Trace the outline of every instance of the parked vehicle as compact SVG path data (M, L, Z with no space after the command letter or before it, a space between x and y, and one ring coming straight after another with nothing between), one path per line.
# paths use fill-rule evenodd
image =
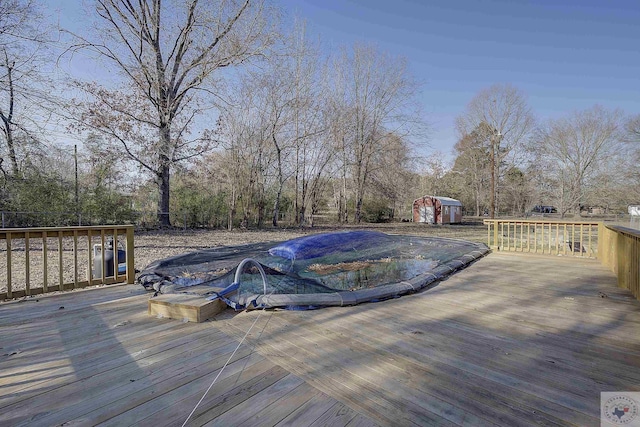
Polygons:
M553 206L536 205L532 210L532 212L539 213L557 213L557 209Z

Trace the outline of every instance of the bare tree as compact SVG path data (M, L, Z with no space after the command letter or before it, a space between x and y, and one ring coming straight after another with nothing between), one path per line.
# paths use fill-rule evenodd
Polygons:
M327 72L326 65L322 66L318 45L307 40L305 24L297 24L292 42L292 56L294 63L292 77L294 92L293 130L295 151L294 188L295 186L294 208L296 215L296 223L301 226L305 225L308 216L306 211L311 210L311 222L313 226L313 216L317 211L318 203L323 187L329 182L323 178L323 174L335 152L328 135L325 111L326 96L321 92L325 89Z
M2 151L8 158L12 176L17 177L21 174L21 162L28 154L30 146L37 145L40 139L38 132L46 120L47 111L44 107L51 99L49 80L46 74L45 63L49 29L36 2L27 0L0 0L0 132L5 142L0 152L0 169L6 173L2 168Z
M229 95L231 102L221 113L221 143L224 153L213 153L225 160L218 171L225 185L229 210L229 228L233 227L238 213L242 213L241 226L246 227L249 223L252 212L256 213L257 225L261 226L265 218L267 203L266 189L273 186L274 166L277 162L272 139L273 123L279 128L279 122L274 122L269 114L270 109L265 109L262 102L265 98L257 90L251 75L246 75L231 91Z
M434 151L429 157L421 160L420 169L419 193L418 193L417 197L421 197L425 195L444 195L443 192L446 184L443 180L447 170L449 168L445 161L445 157L440 151Z
M512 215L523 215L534 200L535 192L532 187L531 182L525 171L515 166L504 167L505 171L503 179L503 190L501 200L501 205L502 209L510 209Z
M468 105L465 112L457 120L457 126L462 134L469 134L476 129L484 128L491 130L485 134L489 148L489 160L491 174L490 193L490 217L494 219L496 212L497 179L500 175L500 166L507 156L513 155L517 152L516 148L522 144L534 125L534 118L522 92L513 86L506 84L497 84L483 90L474 97Z
M625 126L627 136L626 140L628 144L628 150L629 154L627 158L631 163L632 166L628 167L626 175L627 179L627 183L626 187L630 189L629 194L632 198L631 203L636 204L640 202L640 172L637 166L640 162L640 115L636 115L628 119Z
M453 171L460 175L464 181L466 189L471 191L475 207L475 216L481 216L481 207L486 208L487 195L490 194L491 189L490 185L491 169L490 165L487 161L491 148L490 139L489 137L492 131L486 123L482 122L478 127L474 129L469 133L463 133L460 139L456 144L454 148L457 154L454 165ZM462 128L460 132L466 132Z
M407 185L412 178L410 170L413 161L412 150L407 141L390 132L382 141L372 161L370 185L370 194L371 194L388 203L391 214L391 219L395 218L397 214L402 214L403 201L409 193L407 190Z
M296 220L299 221L298 213L300 208L304 217L304 195L306 191L305 159L304 154L310 139L318 136L321 132L319 121L320 114L317 84L317 53L307 41L304 24L297 23L289 37L284 38L278 54L270 56L266 69L255 71L247 81L256 102L253 109L262 116L262 120L268 128L269 140L272 145L275 158L276 187L272 213L272 224L277 227L285 185L292 176L294 180ZM299 196L300 184L302 184L302 201Z
M576 213L580 213L580 208L588 197L589 187L598 181L598 175L617 166L608 162L622 153L621 114L618 110L610 111L598 106L574 113L565 118L550 120L538 130L532 148L547 167L542 173L550 175L555 179L561 211L563 215L572 210Z
M159 191L158 215L161 225L169 225L170 172L173 164L203 153L211 140L208 136L194 136L195 121L212 103L211 98L204 102L205 96L216 97L215 80L218 70L240 64L262 53L271 42L273 22L262 0L236 0L164 2L160 0L95 0L100 38L93 40L77 36L78 41L71 50L85 49L96 52L116 69L127 83L118 90L108 90L98 85L86 84L81 87L96 100L84 116L91 129L104 132L120 143L123 150L135 161L155 176ZM152 138L144 135L151 131L156 134Z
M625 124L625 128L627 132L628 136L628 140L636 143L640 143L640 115L636 115L628 119Z
M34 18L38 19L40 15L37 8L37 3L33 0L0 0L0 44L4 47L18 43L22 40L39 40L38 33L35 29L34 24L38 24L38 21L34 22Z
M339 106L342 128L338 134L338 142L343 148L343 170L349 167L355 193L354 197L355 201L354 222L359 223L361 219L361 211L367 184L370 180L372 161L374 155L390 132L405 138L417 123L413 108L417 85L410 76L404 59L390 57L371 46L355 45L352 52L345 51L335 67L337 74L336 102Z
M337 219L339 223L344 223L348 222L348 170L351 163L347 142L347 137L351 129L350 110L346 107L348 103L347 90L347 85L344 80L346 76L339 72L334 72L330 80L325 80L326 87L325 94L328 95L324 103L324 113L330 144L336 152L334 169L338 172L339 178L331 181L334 197L334 204L337 211Z

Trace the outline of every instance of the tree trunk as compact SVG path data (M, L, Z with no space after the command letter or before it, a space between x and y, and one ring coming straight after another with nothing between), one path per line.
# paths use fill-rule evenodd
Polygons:
M340 223L348 223L348 208L347 185L347 157L344 138L343 136L342 145L342 151L343 159L342 164L342 188L341 195L342 199L340 210L341 208L341 214Z
M278 225L278 220L280 205L280 200L282 191L282 187L280 184L274 203L272 221L272 225L275 227L279 226Z
M236 213L235 202L234 205L228 212L228 219L227 228L230 232L231 231L233 230L233 226L235 219L235 215Z
M264 196L260 196L257 207L258 209L257 226L259 229L263 228L264 224L265 215L266 207L266 203L264 199ZM264 194L264 189L262 189L261 194L265 195Z
M490 203L490 218L493 219L495 218L496 198L496 173L495 150L495 143L492 139L491 148L490 159L491 177L490 184L491 188Z
M355 183L355 197L354 220L354 224L359 224L361 219L362 193L364 182L362 171L363 167L365 146L366 142L363 129L360 128L364 126L361 119L356 119L358 124L355 139L356 144L354 157L355 167L354 175ZM356 113L356 117L360 117L360 113Z
M474 177L474 195L475 201L476 215L477 217L481 216L480 209L480 188L479 181L478 177Z
M302 202L300 202L300 193L299 189L300 173L300 147L299 143L296 143L296 155L295 178L294 188L295 190L294 207L295 223L300 226L302 225L300 222L299 214L300 205L304 203L304 194L303 197ZM304 180L304 175L302 179Z
M12 170L12 174L15 178L19 176L19 167L15 147L15 142L13 136L13 131L12 126L15 98L13 76L12 72L13 70L13 64L10 65L6 50L4 51L5 59L5 64L3 64L7 69L7 75L9 94L9 103L7 111L5 116L4 111L0 111L0 117L2 120L4 127L4 131Z
M302 181L302 187L300 193L300 204L297 204L295 212L296 212L296 222L298 226L302 227L306 224L305 216L307 200L307 193L308 183L306 179L303 174Z
M274 202L272 221L273 226L276 227L278 226L278 220L282 190L284 185L284 181L282 163L282 157L281 148L280 148L275 135L275 122L272 134L272 140L276 149L278 172L278 188L276 198ZM296 197L296 204L297 202L297 195Z
M306 225L306 219L305 217L307 208L308 198L308 181L303 174L302 185L300 203L296 210L296 221L298 226L302 227Z
M317 214L318 208L317 198L317 195L314 191L312 194L311 209L311 213L309 221L309 224L313 229L314 223L315 214Z
M160 141L160 145L163 149L160 150L159 159L158 182L159 187L158 216L158 220L161 227L169 227L171 226L169 214L170 204L170 159L167 154L170 146L170 128L168 124L163 124L160 128L159 133Z
M363 198L362 193L359 189L357 189L356 194L356 202L354 216L354 223L358 225L361 221L361 211L363 202Z
M228 212L228 218L227 229L230 231L234 230L233 229L233 224L235 216L235 209L230 209Z
M575 200L573 209L575 214L576 214L580 215L581 211L582 201L582 178L581 174L580 174L577 179L575 185Z
M356 224L360 224L361 218L361 213L362 199L360 198L358 198L356 203L354 215L354 223Z
M170 169L168 164L166 164L161 167L158 178L159 192L158 213L158 220L161 227L169 227L171 226L169 214L170 192Z
M12 175L15 177L19 177L19 167L17 159L13 137L13 133L11 127L11 123L7 121L4 121L4 117L3 119L5 126L5 136L8 149L9 155L12 171Z

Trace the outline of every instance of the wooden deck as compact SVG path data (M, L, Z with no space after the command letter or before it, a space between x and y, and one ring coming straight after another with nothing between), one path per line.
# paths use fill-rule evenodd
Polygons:
M599 425L600 391L640 391L640 303L615 285L617 279L595 261L552 257L492 254L427 291L382 303L307 311L227 312L216 320L198 324L149 317L146 313L148 294L132 284L0 304L0 425L52 426L56 425L181 426L216 376L221 374L187 425L343 426L478 425ZM255 320L255 325L226 368L220 371Z

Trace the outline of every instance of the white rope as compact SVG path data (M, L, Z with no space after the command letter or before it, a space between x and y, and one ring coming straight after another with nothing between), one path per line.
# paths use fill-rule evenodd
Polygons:
M214 379L201 398L197 403L191 412L182 425L184 427L193 415L206 396L218 379L226 367L230 362L254 326L257 322L261 315L264 310L262 310L258 315L251 326L247 331L237 346L224 365L220 370Z
M187 423L193 415L208 393L214 385L224 370L230 362L250 332L257 322L264 311L264 306L233 352L218 373L214 379L195 406L182 425L182 427L185 427ZM266 297L266 275L261 265L253 259L247 258L242 261L237 268L235 278L235 283L239 283L240 273L245 264L252 262L257 266L263 280L264 291Z

